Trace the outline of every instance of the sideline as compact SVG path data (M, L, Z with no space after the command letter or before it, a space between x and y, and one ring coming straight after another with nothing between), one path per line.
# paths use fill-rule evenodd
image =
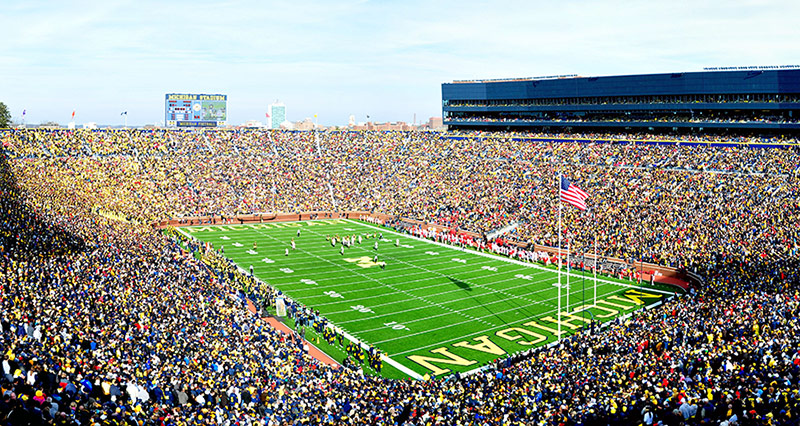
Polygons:
M343 222L348 222L356 226L360 226L404 237L450 249L467 253L478 255L489 259L501 261L542 271L559 273L558 271L533 263L522 262L518 260L500 256L490 253L486 253L426 239L409 234L405 234L397 232L389 228L385 228L376 226L356 220L343 218L337 218ZM381 358L390 365L417 380L421 380L424 378L419 374L389 357L384 353ZM636 285L621 283L598 278L596 281L625 288L639 289L641 287ZM352 342L359 344L363 349L368 350L369 346L365 343L341 329L343 337ZM673 296L676 293L648 287L648 290L669 296ZM180 228L175 228L182 234L194 239L197 239ZM274 321L281 325L277 328L285 327L291 337L292 331L284 324ZM327 357L322 351L315 347L309 342L310 352L312 347L320 353ZM473 374L482 369L478 368L461 374ZM571 277L580 278L583 276L575 273L568 273ZM563 337L551 343L548 345L558 344ZM245 271L239 267L240 271L244 273ZM263 232L257 233L267 236ZM623 318L628 316L631 314L625 314ZM567 274L567 272L562 272L562 274ZM242 225L236 224L237 227Z
M331 366L335 368L340 368L340 364L330 356L312 344L309 340L305 340L309 347L309 355L316 359L324 364ZM286 325L274 318L268 317L260 317L264 320L272 327L286 335L290 339L294 340L294 332ZM257 310L251 299L246 298L247 304L247 310L256 316ZM196 238L186 233L181 228L174 228L179 232L190 239L197 240ZM246 273L246 271L237 265L237 269L242 273Z
M423 378L421 375L392 359L387 354L383 353L381 357L388 364L415 379L420 380ZM348 333L344 331L341 327L337 326L342 333L343 337L360 346L363 350L368 351L370 347L364 342ZM408 294L409 296L428 302L417 296L415 296L405 291L394 288L379 281L369 277L356 271L351 271L351 272L390 288L396 292ZM341 266L336 264L330 260L326 259L302 249L300 251L341 268ZM260 231L256 230L257 233L273 240L281 241ZM312 230L312 234L320 235ZM335 326L337 325L331 321L331 325Z
M309 340L305 340L309 347L309 355L321 362L329 366L336 368L340 368L340 364L331 357L312 344ZM287 335L288 338L294 341L294 332L287 326L273 317L261 317L261 319L266 321L269 325ZM248 297L247 302L248 311L255 315L257 314L257 310L252 301Z
M387 356L387 354L382 353L381 357L383 361L413 378L417 380L422 380L423 376ZM340 327L338 327L342 333L343 337L352 342L360 345L361 348L368 351L369 350L369 346L363 342L346 332ZM181 229L176 227L176 230L185 236L195 241L199 241L197 238L185 232ZM286 331L292 337L292 332L285 324L275 321L276 323L280 324L280 327L275 327L283 331L284 327ZM329 356L308 342L310 351L312 347L325 356L329 358ZM248 297L248 308L255 311L255 306L251 307L252 303ZM237 264L237 268L240 272L245 273L247 272ZM257 232L262 235L266 235L261 232ZM339 220L347 220L345 219L336 219ZM257 278L258 281L263 282ZM273 326L272 322L269 323ZM273 239L275 237L269 237Z
M365 223L348 219L341 219L352 223L371 228L382 232L386 232L407 238L409 238L463 252L485 257L496 260L528 267L535 269L557 273L559 271L544 267L534 263L529 263L488 253L481 252L477 250L472 250L439 242L418 237L411 234L403 234L395 231L389 228L381 228ZM636 289L640 289L639 285L626 284L602 279L598 277L597 281L607 284ZM654 288L647 286L648 291L658 292L667 295L673 295L676 293ZM568 275L575 278L582 278L581 274L562 272L562 275Z

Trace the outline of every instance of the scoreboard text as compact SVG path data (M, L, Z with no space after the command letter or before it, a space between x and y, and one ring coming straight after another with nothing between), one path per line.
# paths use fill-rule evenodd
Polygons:
M224 125L227 119L227 95L211 94L179 94L173 93L165 95L165 124L169 127L215 127Z

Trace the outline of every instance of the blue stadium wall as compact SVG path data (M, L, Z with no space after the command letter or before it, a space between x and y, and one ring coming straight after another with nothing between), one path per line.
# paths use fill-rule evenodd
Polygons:
M691 111L742 112L798 116L800 101L794 98L789 102L714 102L634 103L581 104L547 105L456 106L452 104L467 101L484 102L488 101L554 99L563 98L665 96L702 95L763 95L800 94L800 70L714 71L597 77L585 77L530 80L458 82L442 84L442 95L444 123L449 129L532 130L543 127L556 131L569 127L579 132L580 128L596 128L644 130L648 128L729 130L746 129L768 133L795 132L800 129L800 123L717 123L625 121L587 122L538 121L531 123L484 122L472 123L450 118L451 113L467 114L530 113L598 113L655 112L666 113L672 111L676 113Z

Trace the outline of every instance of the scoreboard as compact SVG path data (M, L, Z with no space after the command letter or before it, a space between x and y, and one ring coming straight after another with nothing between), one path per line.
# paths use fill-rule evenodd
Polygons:
M224 126L227 119L227 95L213 94L180 94L172 93L165 96L165 124L169 127L211 127Z

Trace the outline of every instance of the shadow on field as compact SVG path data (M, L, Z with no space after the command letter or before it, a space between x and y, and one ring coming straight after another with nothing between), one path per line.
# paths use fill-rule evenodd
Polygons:
M448 276L448 279L455 284L460 288L464 290L471 291L472 291L472 289L468 283L464 282Z

